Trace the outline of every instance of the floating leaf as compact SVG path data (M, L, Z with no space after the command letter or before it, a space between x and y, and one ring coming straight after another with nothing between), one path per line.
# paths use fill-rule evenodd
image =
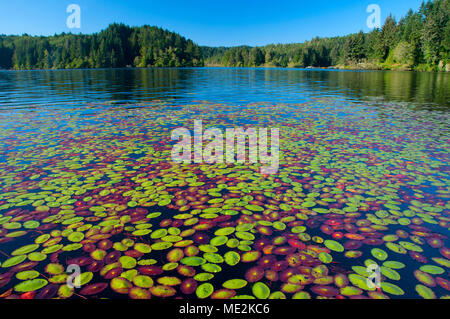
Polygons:
M416 291L422 298L427 299L436 299L436 296L434 292L429 288L423 285L419 285L416 285L415 289Z
M120 277L116 277L111 280L110 285L111 289L118 293L123 294L128 294L129 290L132 286L132 285L127 279Z
M270 290L268 286L265 284L261 282L257 282L253 285L252 290L253 294L259 299L266 299L268 298L270 294Z
M404 295L404 291L399 287L393 284L386 282L381 282L380 285L381 289L385 292L390 294L400 296L400 295Z
M223 283L223 287L225 288L232 289L239 289L244 287L247 285L247 281L246 281L242 279L230 279Z
M437 275L442 274L446 271L444 269L438 266L430 265L424 265L419 268L419 269L424 272L427 273L434 275Z
M333 240L325 240L324 243L327 248L334 251L338 252L342 252L344 251L344 247L338 242Z
M401 269L405 267L405 264L402 263L397 261L387 261L383 263L384 266L393 269Z
M164 286L158 285L150 288L150 290L151 294L156 296L159 297L172 297L174 294L175 296L176 291L175 289L169 286Z
M16 278L20 280L28 280L37 278L40 275L39 272L38 272L34 270L29 270L27 271L23 271L16 274Z
M196 274L193 278L197 281L198 281L202 282L211 280L214 276L213 274L209 273L198 273L200 274Z
M196 292L197 297L201 299L204 299L208 297L214 292L214 288L212 284L208 283L203 283L197 287Z
M368 278L362 276L357 274L349 274L348 277L351 283L355 286L361 289L369 291L375 290L375 286L369 287L367 283L368 279Z
M228 251L230 252L225 253L224 258L225 261L228 265L233 266L237 265L239 263L240 259L240 255L237 253L233 251Z
M12 267L19 264L24 261L27 257L26 255L18 255L20 256L15 256L8 259L1 264L2 269L3 268L7 268Z
M181 280L179 278L175 277L168 276L164 276L159 278L158 277L157 282L160 284L164 286L175 286L181 284Z
M384 266L381 266L380 269L381 274L382 274L386 277L392 280L400 280L400 278L401 278L399 273L392 269Z
M30 244L17 249L12 252L11 255L14 256L22 255L30 253L34 251L39 248L39 245L37 244Z
M200 257L184 257L180 262L188 266L199 266L204 264L205 262L206 264L206 260Z
M84 287L80 292L81 295L85 295L88 296L92 295L96 295L100 293L108 287L108 284L106 283L96 283Z
M18 292L26 292L35 291L47 285L48 281L44 279L37 278L37 279L28 280L20 283L15 286L14 290Z
M119 259L120 265L121 263L122 268L127 269L131 269L136 267L137 263L136 259L132 257L128 256L121 256Z
M388 255L385 251L378 248L373 248L371 251L372 256L381 261L383 261L387 259Z

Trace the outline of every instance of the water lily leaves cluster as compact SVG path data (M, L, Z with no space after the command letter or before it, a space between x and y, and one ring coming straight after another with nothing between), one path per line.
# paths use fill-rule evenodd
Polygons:
M381 298L409 297L431 299L449 297L450 249L448 245L450 180L448 170L449 140L442 120L432 112L412 111L406 106L369 102L358 104L319 98L303 104L254 103L236 106L202 101L172 107L162 100L111 109L109 104L96 103L71 111L54 109L42 114L26 113L0 114L0 189L0 298L93 298L126 296L136 299L165 298L240 299ZM277 175L260 174L261 164L196 163L188 164L171 162L171 130L176 127L193 127L193 118L202 118L205 127L278 127L280 131L280 163ZM378 266L381 282L379 289L369 286L372 266ZM80 266L81 274L71 279L70 265ZM67 286L68 278L79 282L80 288Z

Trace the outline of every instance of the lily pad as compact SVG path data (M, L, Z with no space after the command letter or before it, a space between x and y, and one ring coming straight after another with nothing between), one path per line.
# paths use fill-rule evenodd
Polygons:
M383 261L387 259L388 255L385 251L378 248L373 248L371 251L372 256L381 261Z
M180 262L188 266L198 266L202 265L207 262L206 261L204 258L198 257L192 256L194 257L184 257Z
M227 264L231 266L234 266L238 264L240 260L240 255L237 253L233 251L230 251L224 254L224 259Z
M381 282L380 284L380 288L386 293L398 296L403 295L405 294L403 290L399 287L396 285L386 282Z
M244 287L247 285L247 281L242 279L230 279L223 283L223 287L229 289L239 289Z
M419 284L415 287L416 292L423 298L426 299L436 299L436 296L434 292L429 288L423 285Z
M30 253L34 251L39 248L39 245L37 244L30 244L17 249L12 252L11 255L14 256L22 255Z
M35 291L47 285L48 281L44 279L38 278L36 279L28 280L20 283L15 286L14 290L18 292L26 292Z
M444 269L438 266L430 265L424 265L419 268L419 269L424 272L427 273L434 275L437 275L442 274L446 271Z
M342 252L344 251L344 247L338 242L333 240L326 240L325 239L324 244L328 249L338 252Z
M19 264L25 260L26 260L27 256L25 255L18 255L20 256L15 256L8 259L1 264L2 269L3 268L7 268L15 266Z
M197 297L201 299L204 299L208 297L214 292L214 288L212 284L208 283L203 283L197 287L196 292Z
M261 299L266 299L269 297L270 293L270 288L265 284L261 282L257 282L253 285L252 290L252 291L256 298Z

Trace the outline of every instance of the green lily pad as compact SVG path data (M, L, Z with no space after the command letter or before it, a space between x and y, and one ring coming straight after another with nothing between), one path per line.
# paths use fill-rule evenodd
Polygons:
M381 261L383 261L387 259L388 255L384 250L377 248L373 248L371 251L372 256Z
M85 236L82 232L73 232L68 236L68 240L72 242L77 242L77 243L83 240Z
M222 269L219 265L208 263L201 265L201 267L204 271L212 273L217 273L222 271Z
M240 260L240 256L237 252L231 251L228 252L224 254L224 259L227 264L231 266L234 266L238 264Z
M214 292L214 288L212 284L208 283L203 283L197 287L196 292L197 297L201 299L204 299L208 297Z
M438 266L430 265L424 265L419 268L419 269L424 272L427 273L434 275L437 275L442 274L446 271L444 269Z
M154 231L153 231L151 235L149 236L153 239L158 239L163 237L167 235L168 233L169 232L165 229L159 229Z
M193 278L197 281L198 281L202 282L211 280L215 276L211 273L197 273Z
M380 288L385 292L397 296L404 295L404 291L399 287L393 284L386 282L381 282L380 284Z
M214 253L205 253L203 256L204 259L209 262L214 263L222 263L224 262L224 258L218 254Z
M364 290L371 291L375 290L375 287L372 288L368 286L367 282L368 278L365 277L357 274L349 274L348 277L351 283L355 286L359 288Z
M253 294L259 299L267 299L270 295L270 288L265 284L261 282L257 282L253 285L252 290Z
M228 241L228 237L224 236L219 236L215 237L210 240L210 244L214 246L219 246L223 245Z
M432 260L436 262L438 264L444 267L450 268L450 260L438 257L433 257Z
M40 275L39 272L38 272L34 270L26 270L28 271L23 271L16 274L16 278L20 280L29 280L37 278Z
M64 272L64 267L60 264L52 263L50 263L46 265L45 270L48 274L55 275L62 274L60 273Z
M248 232L237 232L236 231L235 236L238 238L242 240L247 240L251 241L255 239L255 236L252 234Z
M241 257L242 262L253 262L259 259L261 255L261 252L257 251L247 251L249 252L244 252Z
M257 212L261 212L264 211L264 208L260 206L256 205L245 205L245 208L251 211Z
M405 267L406 267L406 265L400 262L396 261L387 261L383 263L383 266L393 269L401 269Z
M333 259L331 255L327 253L323 252L321 252L320 254L319 252L318 259L321 261L326 264L327 264L331 263Z
M359 288L351 286L345 286L347 287L342 287L340 290L341 295L346 296L358 296L362 294L363 290Z
M128 256L121 256L119 259L120 265L121 263L122 268L127 269L132 269L136 267L137 262L135 258Z
M400 274L396 271L390 268L383 266L380 267L380 272L386 277L392 280L400 280Z
M133 278L132 280L134 284L135 285L138 287L145 288L150 288L152 287L154 283L152 278L148 276L144 275L138 275L134 277Z
M408 242L404 241L400 241L399 244L406 249L411 251L418 252L423 252L423 248L413 243Z
M325 240L324 243L325 246L329 249L333 251L339 252L343 252L345 250L343 246L338 242L333 240Z
M239 289L244 287L247 285L247 281L242 279L230 279L223 283L223 287L225 288L232 289Z
M39 245L37 244L30 244L17 249L12 252L11 255L14 256L22 255L27 254L34 251L39 248Z
M214 234L217 236L227 236L231 234L235 231L235 228L233 227L227 227L220 229L215 232Z
M435 294L430 288L420 284L417 284L415 288L416 291L422 298L427 299L436 299L436 295Z
M190 266L198 266L202 265L206 263L206 260L203 258L194 256L192 257L185 257L179 261L183 264Z
M285 294L283 292L279 291L276 291L270 294L269 299L287 299Z
M169 242L164 242L164 241L162 242L158 242L151 245L151 249L156 250L164 250L169 248L173 246L173 243Z
M407 254L407 250L403 247L398 244L392 242L388 242L387 244L386 242L386 247L390 249L392 251L401 254Z
M181 282L181 280L179 278L171 276L164 276L159 278L158 277L157 282L160 284L164 286L175 286L180 284Z
M14 289L15 291L24 293L26 292L35 291L47 285L48 281L44 279L38 278L36 279L28 280L20 283L15 286Z
M15 266L23 262L27 257L26 255L18 255L20 256L15 256L8 259L2 263L1 267L3 268L7 268Z

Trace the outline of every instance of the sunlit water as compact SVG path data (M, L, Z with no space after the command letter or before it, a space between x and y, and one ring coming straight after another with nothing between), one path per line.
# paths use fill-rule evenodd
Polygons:
M440 298L449 295L449 129L448 112L450 92L447 73L364 72L321 70L204 68L188 69L81 70L0 72L0 298L151 298L180 296L184 298L315 298L320 297L343 298ZM240 127L278 128L280 132L280 167L275 175L261 175L260 164L176 164L171 159L171 130L180 127L193 128L194 120L202 120L205 127L229 128ZM74 290L66 286L67 266L75 264L82 268L81 287ZM381 290L368 287L366 266L375 263L381 267Z

